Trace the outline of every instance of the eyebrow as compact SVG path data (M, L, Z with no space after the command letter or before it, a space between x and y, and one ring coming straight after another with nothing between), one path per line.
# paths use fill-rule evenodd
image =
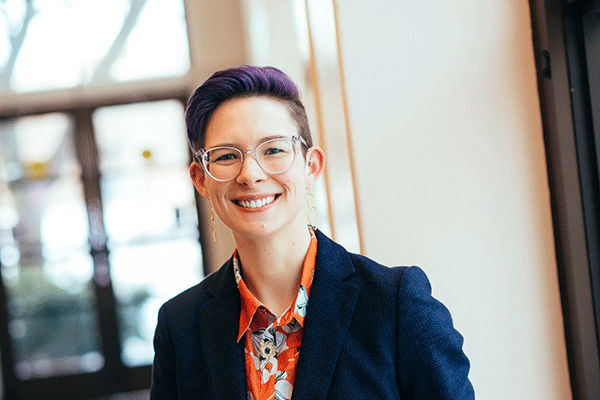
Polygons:
M257 146L269 140L275 139L290 138L291 140L291 137L283 135L269 135L271 136L266 136L260 139L260 140L257 145ZM232 143L221 143L216 145L208 147L205 147L205 150L207 150L220 147L231 147L236 148L242 150L236 144Z

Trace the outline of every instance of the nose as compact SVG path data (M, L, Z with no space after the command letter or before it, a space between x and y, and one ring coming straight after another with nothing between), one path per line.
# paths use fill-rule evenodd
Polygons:
M247 151L244 155L242 166L240 171L237 177L236 176L236 181L241 184L251 185L252 184L261 181L266 178L266 174L259 164L254 155L251 151Z

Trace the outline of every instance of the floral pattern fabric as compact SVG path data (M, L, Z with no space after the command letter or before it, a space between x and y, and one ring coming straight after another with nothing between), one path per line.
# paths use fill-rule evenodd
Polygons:
M237 252L233 256L235 278L240 292L242 305L238 338L238 342L244 338L245 342L245 359L247 383L247 400L287 400L291 398L295 376L296 367L299 355L304 321L314 270L317 245L316 238L311 229L311 242L303 266L300 288L294 302L282 315L278 317L259 302L246 286L242 278Z

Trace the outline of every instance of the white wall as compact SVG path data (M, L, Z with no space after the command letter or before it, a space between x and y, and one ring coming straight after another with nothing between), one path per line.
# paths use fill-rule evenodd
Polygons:
M361 236L366 255L388 265L421 265L432 281L434 295L450 308L457 328L465 338L465 350L472 362L471 377L478 399L571 399L557 278L548 188L527 0L454 1L370 0L337 0L337 18L358 189Z

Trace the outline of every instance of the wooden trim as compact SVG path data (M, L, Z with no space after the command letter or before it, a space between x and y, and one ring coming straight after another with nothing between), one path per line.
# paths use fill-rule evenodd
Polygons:
M354 150L349 115L348 99L346 89L346 82L344 73L340 35L338 16L339 13L336 0L333 1L337 47L339 71L341 86L342 101L344 112L348 150L350 168L350 172L352 177L356 219L359 243L360 253L364 253L364 248L362 238L361 209L359 199L360 199L357 184L357 177Z
M320 135L320 143L326 152L327 160L325 177L329 203L329 214L333 239L346 247L351 252L361 252L361 245L355 179L346 101L340 59L340 54L334 6L333 1L306 0L307 15L311 53L311 79L315 94L316 111Z

